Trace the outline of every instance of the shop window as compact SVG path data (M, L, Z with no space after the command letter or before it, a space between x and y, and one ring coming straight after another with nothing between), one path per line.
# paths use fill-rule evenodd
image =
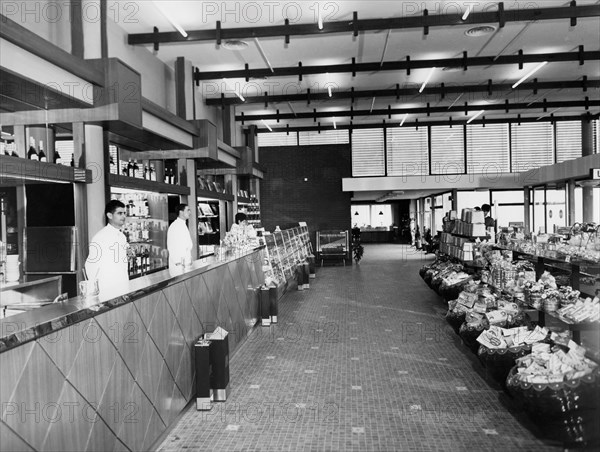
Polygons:
M524 204L524 190L504 190L502 191L492 191L492 204L496 203L501 204Z
M510 222L524 222L524 206L507 206L499 205L496 207L492 206L492 211L491 215L497 222L498 228L504 227L508 227Z
M353 177L370 176L385 176L385 170L384 133L382 128L375 128L371 129L358 129L353 131L351 136L352 146L352 173Z
M479 207L483 204L489 204L489 190L483 191L461 191L457 192L457 214L460 218L460 214L463 208L470 208Z
M467 128L467 173L472 174L485 174L492 178L498 173L504 173L509 172L510 168L509 163L509 145L508 124L489 124L485 126L478 124L470 124L466 126Z
M566 192L564 188L560 189L546 189L546 224L547 232L554 232L558 228L567 226L566 197Z
M321 132L315 131L311 131L299 132L298 135L299 145L338 144L345 144L349 143L349 134L348 130L326 130Z
M536 123L511 124L512 138L512 161L511 163L513 172L521 172L544 166L553 164L553 141L552 124L548 122Z
M389 176L398 176L429 175L428 137L427 127L422 127L418 129L410 127L411 128L391 128L387 130L387 168Z
M433 126L431 129L431 174L464 174L465 170L464 151L464 130L462 126L448 127L450 126Z
M582 156L582 128L581 121L565 121L556 123L556 161L557 163L578 158Z
M271 132L267 133L260 133L257 135L259 148L264 147L293 146L299 145L298 144L297 132L290 132L289 134L285 132Z

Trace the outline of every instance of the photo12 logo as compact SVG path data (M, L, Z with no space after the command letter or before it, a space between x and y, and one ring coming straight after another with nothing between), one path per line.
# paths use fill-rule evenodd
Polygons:
M267 1L263 2L241 1L227 1L225 2L201 2L201 12L200 19L203 24L219 21L225 24L254 24L258 23L281 24L287 19L291 24L298 23L302 20L310 20L317 23L320 19L324 21L334 21L338 15L340 8L338 2L285 2Z
M102 16L102 7L100 1L75 2L67 1L9 1L1 0L0 5L0 11L2 15L0 22L5 22L9 19L21 24L48 23L68 23L73 22L80 16L83 23L100 23ZM106 6L107 17L116 23L138 23L138 18L141 2L129 1L107 1Z

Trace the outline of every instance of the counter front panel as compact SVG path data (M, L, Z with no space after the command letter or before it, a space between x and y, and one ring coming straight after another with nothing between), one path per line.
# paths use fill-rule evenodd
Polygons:
M243 256L206 265L196 262L191 270L177 275L166 271L132 281L129 293L86 307L83 300L69 300L63 311L48 309L43 328L34 328L24 313L1 321L3 351L0 355L0 399L2 410L0 426L3 450L147 450L168 427L194 395L195 367L193 345L201 335L220 326L229 332L229 347L231 353L243 342L257 319L258 307L255 289L264 282L262 267L263 249L258 249ZM38 309L36 320L41 322L48 307ZM19 331L20 335L11 334L11 329Z

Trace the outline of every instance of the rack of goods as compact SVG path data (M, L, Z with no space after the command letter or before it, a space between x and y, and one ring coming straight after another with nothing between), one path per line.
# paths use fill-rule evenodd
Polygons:
M478 240L492 240L492 235L487 232L484 221L484 212L472 209L463 209L461 213L461 219L457 219L454 211L448 213L449 222L445 223L444 228L440 238L440 252L456 258L463 261L471 261L474 259L473 250L474 252L473 244Z
M272 276L278 285L284 284L295 276L300 265L304 266L312 255L312 247L307 226L301 226L293 228L263 234L266 247L266 255L268 270L268 274Z
M131 249L128 266L130 279L161 270L167 267L168 253L166 247L166 238L168 226L168 195L159 193L147 192L112 187L111 192L111 197L120 201L126 206L127 219L123 230Z
M256 196L251 194L250 195L244 190L240 190L238 193L238 211L246 214L248 223L249 224L256 228L260 227L261 223L261 216L260 205Z

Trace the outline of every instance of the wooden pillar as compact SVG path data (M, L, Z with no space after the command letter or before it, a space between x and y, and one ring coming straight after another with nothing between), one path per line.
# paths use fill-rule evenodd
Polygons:
M85 145L85 154L79 157L79 161L83 160L84 166L92 171L92 182L86 186L85 204L91 208L87 211L87 220L89 236L91 237L106 225L104 210L106 203L109 199L107 192L109 188L106 183L106 179L104 147L104 132L101 126L91 125L85 125L84 129L80 130L73 125L74 135L74 142L78 141ZM84 132L84 138L78 136L81 132Z
M524 197L524 231L532 231L532 227L530 215L531 193L530 187L523 187Z
M198 209L197 194L196 171L196 163L194 159L186 159L186 171L188 178L188 185L190 189L190 194L188 198L188 206L190 207L191 213L189 221L189 228L193 244L192 255L192 259L198 259Z
M583 215L583 222L587 223L595 221L594 220L593 212L594 210L593 187L582 187ZM586 120L582 120L582 156L593 155L593 126L591 121Z
M566 222L567 225L572 225L575 221L575 184L574 180L569 180L567 184L567 190L566 194L567 200L567 206L568 206Z

